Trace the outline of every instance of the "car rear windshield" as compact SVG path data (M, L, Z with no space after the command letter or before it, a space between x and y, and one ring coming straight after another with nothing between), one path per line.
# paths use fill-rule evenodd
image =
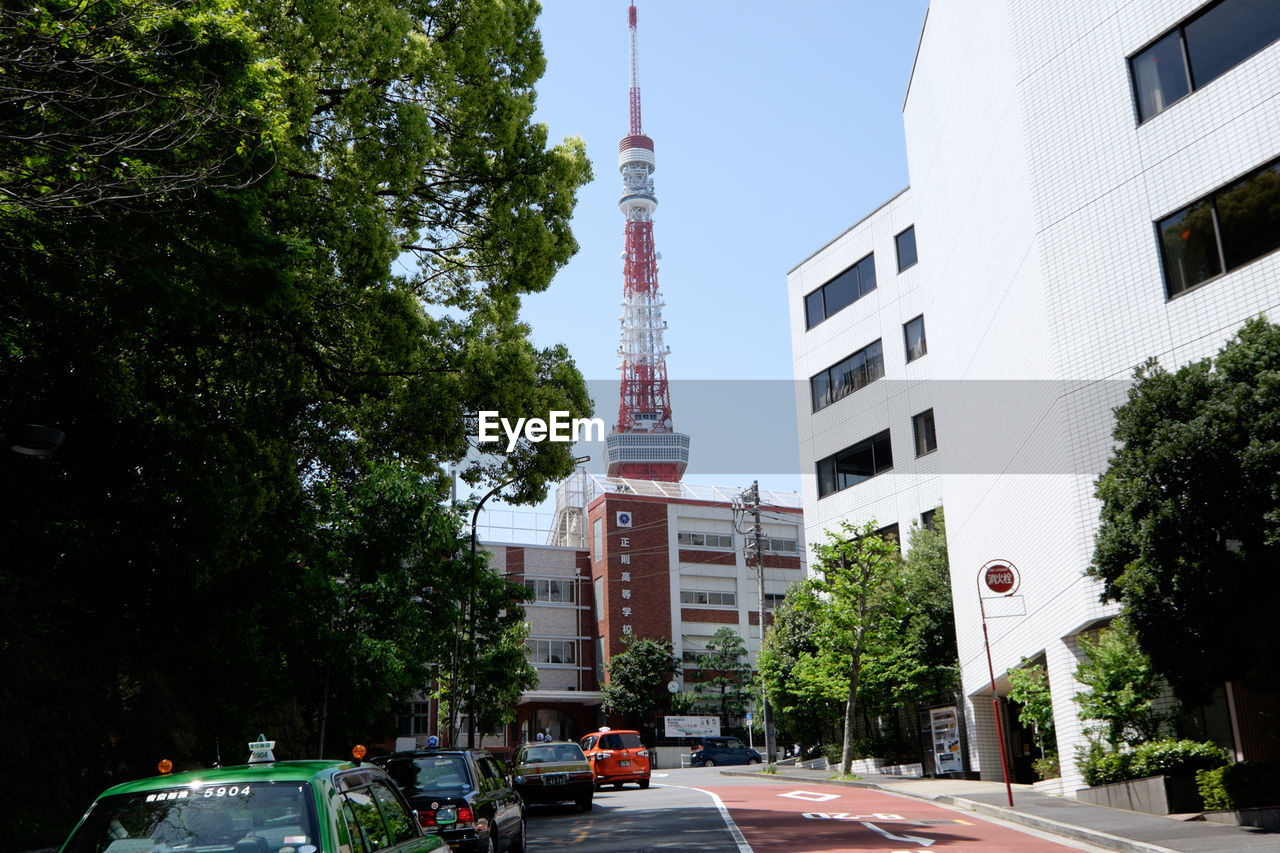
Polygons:
M522 758L522 763L532 764L548 762L562 762L585 761L585 757L581 749L576 744L558 744L547 746L531 747L526 749Z
M240 784L222 782L212 785L187 787L106 797L97 802L64 848L63 853L165 853L169 851L244 851L248 853L271 853L320 844L309 783L248 782Z
M465 756L457 754L430 756L401 757L389 759L384 766L387 772L408 797L423 795L453 796L468 791L472 788Z
M639 735L634 732L615 732L602 735L599 744L600 748L605 749L629 749L640 748L642 745Z

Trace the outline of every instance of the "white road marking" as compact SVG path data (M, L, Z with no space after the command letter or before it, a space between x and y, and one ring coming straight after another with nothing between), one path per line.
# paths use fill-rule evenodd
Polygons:
M814 802L825 802L836 799L839 799L841 795L811 792L801 790L777 795L781 797Z
M862 825L880 834L889 840L907 842L913 842L921 845L925 847L931 846L936 840L927 838L908 835L900 836L894 835L872 823L863 821Z

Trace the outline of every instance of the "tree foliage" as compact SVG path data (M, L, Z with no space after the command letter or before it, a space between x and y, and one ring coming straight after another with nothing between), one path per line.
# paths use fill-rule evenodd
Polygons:
M1274 615L1280 605L1280 587L1274 581L1274 567L1280 563L1280 333L1275 325L1257 317L1247 322L1216 356L1169 371L1150 361L1138 369L1126 403L1117 410L1114 435L1119 445L1095 490L1102 503L1102 520L1089 573L1103 582L1103 600L1117 601L1156 670L1166 677L1182 700L1199 701L1220 681L1246 680L1263 689L1278 685Z
M699 656L696 680L694 687L696 693L704 700L703 704L713 709L719 714L722 724L726 724L729 719L741 717L750 703L750 691L752 679L752 668L746 659L747 651L742 639L732 628L725 626L718 629L706 644L707 653Z
M270 68L254 60L257 36L227 0L175 0L166 4L145 0L53 0L37 4L11 3L0 10L0 135L0 204L37 213L70 212L106 217L103 207L134 207L160 196L191 196L204 188L244 186L262 178L271 162L253 156L274 137Z
M826 600L819 644L824 656L836 661L848 678L844 719L841 773L847 776L853 756L857 705L864 653L879 654L886 660L890 659L885 629L898 623L905 613L905 605L901 559L896 539L883 537L876 533L877 525L873 519L858 527L844 521L838 531L828 531L827 541L815 546L816 560L814 566L817 590ZM829 679L835 668L823 667L823 672Z
M1023 726L1032 727L1043 736L1052 732L1054 726L1052 700L1047 671L1042 664L1029 664L1026 658L1023 658L1023 666L1007 670L1006 676L1010 684L1008 697L1021 705L1018 719Z
M668 707L669 697L667 685L681 671L682 663L674 654L672 642L664 639L639 638L633 634L623 636L624 650L610 659L608 666L608 679L603 690L602 707L606 714L628 717L638 725L651 725L656 711Z
M822 656L818 640L823 604L812 583L804 581L789 588L783 601L773 610L773 621L765 636L758 658L758 677L763 681L778 728L804 743L813 744L826 741L832 729L831 722L839 718L841 706L847 695L847 680L828 672L828 660Z
M1136 636L1124 619L1117 619L1099 633L1095 641L1082 636L1080 643L1083 659L1077 668L1076 677L1086 688L1075 696L1081 719L1101 724L1098 730L1112 751L1158 739L1170 716L1156 710L1155 703L1165 691L1165 684L1153 667L1150 659L1139 646Z
M0 721L14 742L41 754L35 775L0 788L6 802L71 820L108 781L147 773L161 754L179 765L206 764L269 729L283 757L311 756L320 743L387 734L384 712L423 684L424 664L449 647L458 620L456 593L476 569L463 558L443 467L452 462L472 484L513 481L510 500L536 500L573 465L565 444L476 445L476 412L496 409L508 417L591 414L582 379L563 347L535 348L518 316L521 294L543 290L577 248L568 226L578 187L591 175L580 140L548 146L545 127L533 122L534 84L544 69L532 0L365 0L295 4L200 0L60 0L52 4L6 6L0 19L0 254L6 258L6 287L0 295L0 425L44 423L67 434L61 452L45 460L3 455L0 580L10 592L0 610ZM522 662L500 622L518 613L518 601L504 586L485 582L476 613L506 611L491 637L505 637L480 671ZM31 842L55 843L66 824Z
M947 697L959 683L943 513L937 511L935 530L913 525L906 561L898 559L896 540L884 541L862 559L880 561L878 581L867 601L870 612L865 621L857 685L856 712L867 722L884 715L894 720L905 714L913 717L917 707ZM825 581L794 585L776 612L759 657L760 672L781 727L808 744L845 736L829 724L844 709L847 713L852 683L852 647L857 640L849 613L856 605L852 583L844 588L840 597L831 594ZM898 743L881 746L914 750L914 734L904 730ZM845 526L844 534L855 539L875 528ZM842 560L841 551L827 551L827 559Z

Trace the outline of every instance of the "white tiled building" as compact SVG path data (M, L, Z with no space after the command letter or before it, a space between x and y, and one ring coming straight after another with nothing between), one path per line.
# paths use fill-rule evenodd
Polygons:
M989 625L996 673L1042 655L1048 666L1066 791L1082 786L1071 757L1082 736L1074 702L1079 635L1115 613L1099 603L1099 587L1081 574L1091 558L1099 508L1091 493L1110 446L1111 412L1137 364L1152 356L1169 368L1213 354L1251 315L1280 316L1280 222L1232 212L1233 188L1259 189L1280 156L1280 4L1223 0L1086 0L1071 4L1024 3L1013 0L951 0L930 5L903 111L911 185L791 271L789 285L796 378L805 389L798 401L807 541L816 542L842 518L906 526L936 504L945 506L963 684L971 733L971 763L990 779L1000 774L978 604L977 571L991 559L1009 560L1022 571L1021 597ZM883 375L819 410L806 392L822 372L876 340L882 341ZM846 305L848 290L835 277L874 251L876 287ZM908 362L903 324L923 315L928 354ZM912 227L920 262L899 272L894 236ZM836 308L814 324L815 292L832 290ZM929 452L924 426L912 419L928 410L936 427L936 452ZM874 439L888 429L891 460Z

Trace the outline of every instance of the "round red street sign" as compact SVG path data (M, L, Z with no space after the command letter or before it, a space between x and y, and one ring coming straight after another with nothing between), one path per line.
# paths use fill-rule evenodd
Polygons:
M1016 586L1016 575L1012 565L1001 563L995 563L987 568L984 574L984 581L989 590L998 594L1008 593Z

